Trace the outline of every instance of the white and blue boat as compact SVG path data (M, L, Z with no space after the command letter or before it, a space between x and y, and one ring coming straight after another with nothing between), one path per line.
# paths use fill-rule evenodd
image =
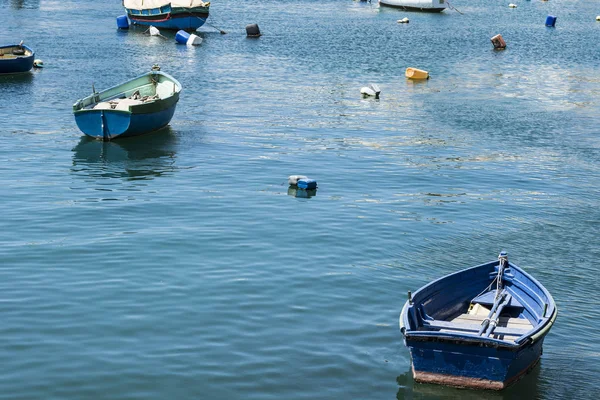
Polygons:
M400 329L411 355L413 376L417 382L440 384L449 386L500 390L515 382L536 366L542 354L542 345L557 316L557 308L551 295L538 281L514 264L509 262L506 252L502 252L498 260L460 271L431 282L408 297L400 316Z
M193 31L202 26L206 21L209 15L210 2L205 2L201 0L123 0L123 5L132 24L151 26L161 29L167 29Z
M174 114L181 89L180 83L173 77L160 71L154 66L152 71L131 80L98 93L93 88L93 93L89 96L79 100L73 105L73 111L78 128L87 135L94 138L107 141L120 137L136 136L158 130L168 125Z
M383 6L394 7L406 11L434 12L441 12L447 8L448 6L447 0L379 0L379 4Z
M21 41L21 43L17 45L8 45L0 47L0 74L16 73L29 72L33 67L35 54L33 50L27 46Z

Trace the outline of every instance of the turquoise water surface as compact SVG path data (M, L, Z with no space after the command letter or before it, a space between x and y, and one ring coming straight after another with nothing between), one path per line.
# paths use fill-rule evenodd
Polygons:
M144 35L145 28L117 31L115 18L123 13L120 0L73 1L0 0L0 44L26 41L46 67L23 75L0 78L0 399L514 399L596 399L600 388L598 237L600 233L600 22L600 3L581 0L513 1L519 8L508 9L508 1L457 0L452 4L464 14L449 10L440 14L410 13L349 0L214 0L209 22L228 33L202 27L203 45L194 48L174 44L174 32L161 31L165 38ZM553 293L560 315L545 342L541 364L522 380L503 392L463 390L414 383L397 321L407 292L453 271L495 259L501 249ZM171 126L150 135L106 143L86 139L77 128L70 107L79 98L144 73L156 62L184 86ZM287 188L288 175L306 174L320 183L316 195L308 198ZM429 70L432 79L424 82L407 81L403 73L408 66ZM362 99L359 88L373 82L382 87L381 99ZM494 51L489 39L500 32L508 44L506 51ZM245 25L256 22L264 35L258 39L245 38ZM543 26L548 14L558 16L555 29ZM409 25L395 22L408 16Z

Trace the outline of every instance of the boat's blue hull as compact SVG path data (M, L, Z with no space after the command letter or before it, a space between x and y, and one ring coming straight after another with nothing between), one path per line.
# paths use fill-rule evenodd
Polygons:
M114 110L94 110L83 113L76 113L75 117L78 128L87 135L94 138L104 140L111 140L120 137L126 137L135 136L155 131L168 125L174 114L176 108L176 104L167 108L156 112L145 114L132 114L131 112Z
M160 21L142 20L130 15L130 19L133 24L147 26L151 25L155 27L160 29L183 30L195 30L202 26L206 22L206 18L193 17L193 16L188 17L172 18Z
M22 47L32 53L28 56L20 56L15 58L11 58L5 59L6 58L0 55L0 74L16 73L20 73L30 71L33 67L34 59L35 55L32 49L28 47L23 45ZM0 49L13 47L13 45L7 46L0 47Z

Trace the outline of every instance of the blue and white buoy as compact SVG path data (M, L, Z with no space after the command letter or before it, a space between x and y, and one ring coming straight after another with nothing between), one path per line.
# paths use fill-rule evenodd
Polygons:
M126 30L129 29L129 24L128 19L126 15L123 15L116 18L117 24L118 29Z
M304 179L308 179L308 177L301 175L292 175L288 177L288 184L291 186L297 186L299 180Z
M183 30L179 30L176 34L175 38L177 43L189 45L200 45L203 39L194 34L190 34L187 32Z

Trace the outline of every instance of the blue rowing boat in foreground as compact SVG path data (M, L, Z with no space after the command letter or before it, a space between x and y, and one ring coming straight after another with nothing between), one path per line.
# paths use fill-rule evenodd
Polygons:
M152 26L162 29L187 30L196 30L205 23L209 15L210 2L205 2L201 0L123 0L123 5L131 22L138 25Z
M126 82L98 93L94 92L89 96L79 100L72 106L77 125L82 132L89 136L106 141L119 137L134 136L155 131L168 125L173 116L181 89L180 83L170 75L159 71L159 67L155 66L152 71Z
M21 42L19 45L9 45L0 47L0 74L11 73L18 73L30 71L33 67L34 59L35 55L33 50Z
M499 390L509 386L535 367L541 357L543 340L551 328L557 316L557 308L551 295L540 283L516 265L508 262L507 254L502 251L498 260L460 271L431 282L411 295L410 291L400 317L400 329L411 355L413 375L416 382L440 384L449 386Z

